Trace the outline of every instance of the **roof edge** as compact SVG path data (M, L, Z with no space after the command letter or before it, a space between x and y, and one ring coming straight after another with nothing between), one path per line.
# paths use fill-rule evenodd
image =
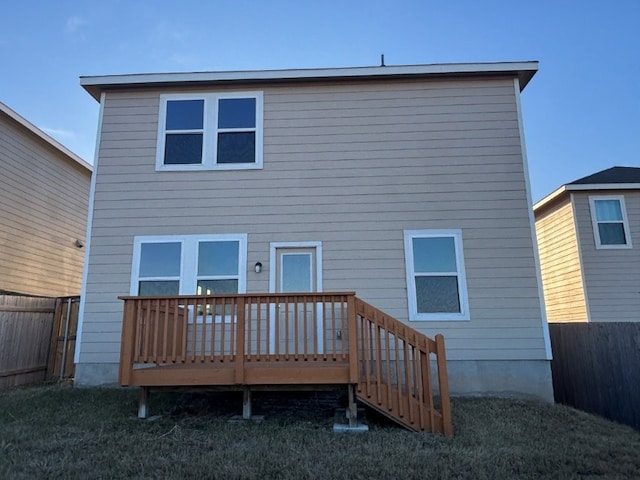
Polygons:
M562 196L567 190L566 185L563 185L551 193L544 197L533 205L533 209L534 213L545 206L550 203L554 200Z
M512 74L520 79L520 89L523 90L537 71L539 63L535 61L517 62L452 63L440 64L354 67L309 69L260 70L256 71L200 72L156 73L92 76L80 76L80 85L98 101L102 90L112 88L135 87L172 84L200 84L204 83L262 81L266 82L283 81L304 81L328 79L369 78L392 76L439 76Z
M9 117L18 124L30 131L31 133L62 153L67 157L90 172L94 171L92 165L73 152L30 122L9 107L0 101L0 111Z
M597 184L572 184L566 185L566 189L572 191L597 190L621 190L640 189L640 183L599 183Z
M559 197L566 192L577 191L594 191L617 190L640 190L640 183L609 183L607 184L604 183L600 184L567 184L562 186L539 201L533 205L534 212L540 209Z

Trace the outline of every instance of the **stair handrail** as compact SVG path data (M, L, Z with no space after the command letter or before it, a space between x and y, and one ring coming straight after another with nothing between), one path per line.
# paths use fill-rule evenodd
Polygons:
M407 347L413 347L421 352L421 358L427 360L421 369L423 374L418 380L424 394L424 404L427 408L427 413L430 417L427 423L433 431L437 431L451 437L453 432L446 360L444 336L439 334L432 339L420 332L355 296L355 315L361 317L365 321L393 335L397 346L399 340L403 342L406 356ZM440 408L439 412L434 406L430 363L429 358L430 354L434 354L436 358L438 389L440 397ZM360 362L367 362L367 357L362 348L362 343L357 343L358 358ZM369 379L369 368L364 368L365 379L359 377L359 384L364 383L368 389ZM378 373L377 382L381 382L384 375L380 374L379 360L377 365ZM387 361L387 380L391 375L389 368L389 361ZM412 404L411 399L406 399L410 410ZM402 423L409 428L419 430L409 424ZM404 364L404 371L408 378L407 368ZM391 388L391 382L387 381L387 388ZM364 341L364 329L360 341ZM388 346L387 344L387 355L389 355ZM415 401L421 401L419 397ZM399 390L395 393L400 394Z

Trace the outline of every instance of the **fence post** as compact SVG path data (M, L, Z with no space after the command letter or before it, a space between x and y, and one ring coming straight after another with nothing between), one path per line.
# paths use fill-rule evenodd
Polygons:
M449 391L444 338L442 334L437 334L435 338L437 354L437 365L439 386L441 405L443 424L443 434L447 436L453 436L453 429L451 411Z
M65 327L63 339L62 358L61 363L60 374L59 378L61 382L64 378L65 370L66 370L67 350L69 332L69 325L71 313L72 303L71 296L67 300L67 306L65 322Z
M235 376L235 380L236 384L244 384L244 371L245 349L245 321L246 313L245 315L247 297L243 296L238 298L237 315L236 341Z
M47 377L52 378L54 377L57 363L57 359L60 329L62 317L63 303L61 298L56 298L53 316L51 337L49 354L49 358L47 370ZM62 365L61 370L64 368Z
M357 333L357 321L355 295L350 293L347 297L348 336L349 360L349 382L352 384L357 384L359 379L358 370L358 360Z

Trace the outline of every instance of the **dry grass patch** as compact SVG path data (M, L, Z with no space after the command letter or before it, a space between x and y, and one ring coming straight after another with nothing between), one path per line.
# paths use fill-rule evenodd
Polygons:
M62 386L47 386L0 391L0 478L126 478L315 479L347 478L353 479L400 478L406 479L597 478L640 478L640 432L566 407L492 398L454 398L453 408L456 436L452 439L436 435L410 433L369 414L371 432L357 435L331 433L332 417L322 408L274 412L261 423L229 423L232 413L239 413L239 402L226 402L223 397L214 397L213 404L201 399L186 407L171 393L152 396L151 411L163 415L155 421L141 421L136 418L136 392L129 390L89 389L77 390Z

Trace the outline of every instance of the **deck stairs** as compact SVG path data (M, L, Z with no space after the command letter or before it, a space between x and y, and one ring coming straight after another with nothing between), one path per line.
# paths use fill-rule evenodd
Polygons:
M356 397L360 402L382 414L400 425L412 431L436 431L449 435L453 435L446 369L446 363L443 337L437 334L435 341L356 297L355 306L358 330L358 349L359 379L356 390ZM433 377L437 378L439 398L433 396ZM436 362L432 369L433 362L430 357L435 357Z

